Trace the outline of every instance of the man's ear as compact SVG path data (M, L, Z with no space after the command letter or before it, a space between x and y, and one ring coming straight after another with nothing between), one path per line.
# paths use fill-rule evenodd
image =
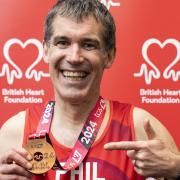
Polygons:
M115 48L113 49L108 52L107 53L107 59L105 64L105 68L110 68L112 65L114 61L115 57L116 49Z
M49 63L48 58L49 60L48 55L48 48L49 50L48 45L44 40L43 42L43 48L44 52L43 57L45 63Z

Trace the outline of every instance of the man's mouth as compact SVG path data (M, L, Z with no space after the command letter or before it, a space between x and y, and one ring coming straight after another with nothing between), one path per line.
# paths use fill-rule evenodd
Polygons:
M71 71L63 70L62 73L65 78L69 80L73 80L71 81L75 80L73 81L81 80L87 77L88 73L83 71Z

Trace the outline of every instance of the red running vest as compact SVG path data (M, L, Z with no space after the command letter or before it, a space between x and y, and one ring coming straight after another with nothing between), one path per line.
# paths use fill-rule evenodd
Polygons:
M58 169L49 171L43 175L35 175L32 180L141 180L146 179L135 172L130 158L126 155L126 151L120 150L108 151L104 150L103 146L107 143L113 141L130 141L134 140L134 130L132 114L133 110L133 106L124 103L120 103L115 101L110 101L110 117L106 128L104 132L98 140L94 142L87 155L79 167L72 171L66 172L68 171ZM25 145L27 142L29 134L35 133L39 121L45 106L39 105L26 110L26 119L24 133L24 139L23 144ZM56 153L59 162L63 164L66 160L71 152L71 148L67 148L56 141L51 132L50 132L49 136Z

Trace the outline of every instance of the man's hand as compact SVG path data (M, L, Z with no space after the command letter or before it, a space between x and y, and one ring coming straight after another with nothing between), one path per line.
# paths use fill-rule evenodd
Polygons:
M26 150L22 149L12 149L4 154L4 155L0 157L0 180L10 180L14 179L21 180L28 180L32 179L32 174L26 170L33 168L32 167L32 165L28 162L32 159L31 157Z
M134 141L112 142L105 144L104 148L107 150L127 150L127 154L132 160L133 165L134 163L134 168L137 173L146 177L172 177L177 176L178 168L177 166L176 168L176 163L177 155L170 151L170 150L165 143L161 140L157 138L157 135L150 124L149 120L145 120L144 123L144 129L147 135L148 139L149 140L143 141Z

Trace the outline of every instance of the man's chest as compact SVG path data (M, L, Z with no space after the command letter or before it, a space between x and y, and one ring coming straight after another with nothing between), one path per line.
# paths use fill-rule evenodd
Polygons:
M117 167L106 160L103 160L91 158L87 161L82 163L81 164L79 167L74 170L70 171L62 170L64 169L51 170L47 173L43 177L42 179L46 179L51 180L49 179L62 180L126 180L130 179L127 176L127 172L124 172ZM40 180L37 176L34 180ZM62 165L65 163L61 163Z

